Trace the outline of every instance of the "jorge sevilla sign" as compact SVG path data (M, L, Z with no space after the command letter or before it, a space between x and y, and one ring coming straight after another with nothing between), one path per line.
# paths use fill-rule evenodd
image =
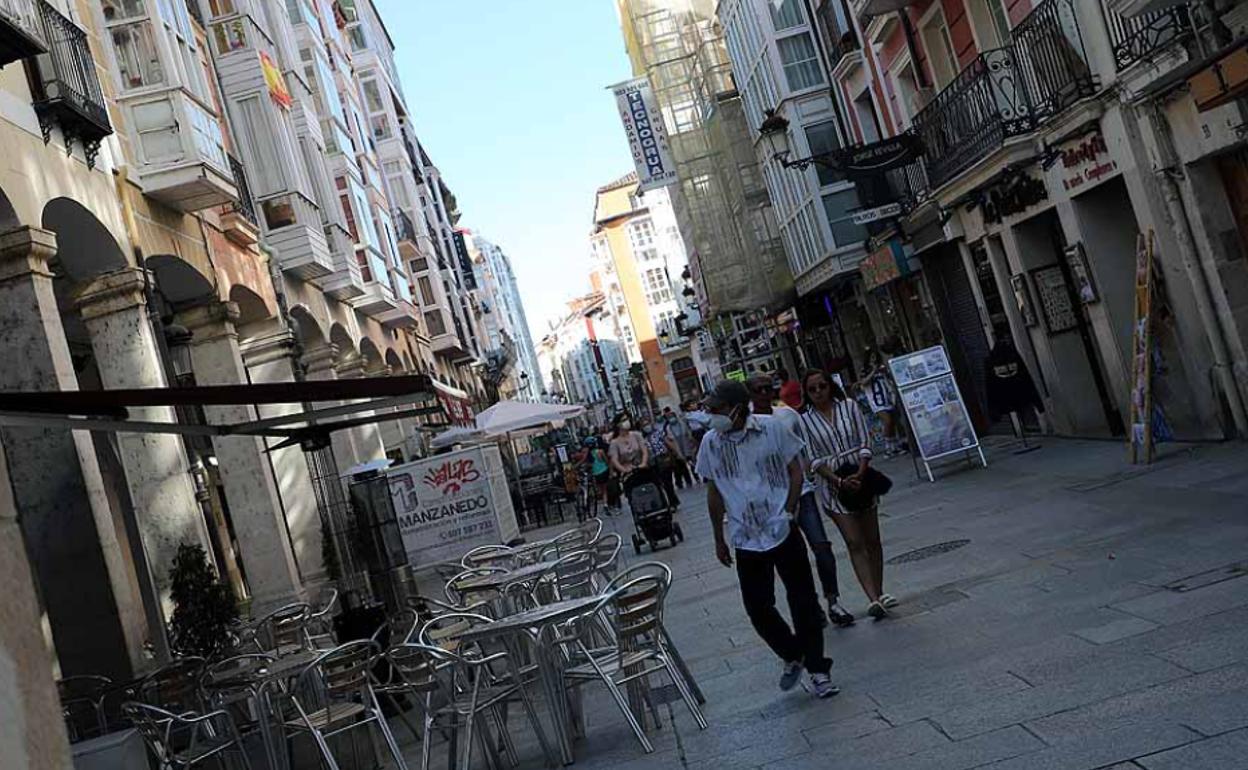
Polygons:
M629 143L642 192L671 184L678 180L661 114L656 105L648 78L641 77L613 86L613 91Z
M400 531L410 562L419 567L457 558L479 542L498 542L498 534L494 503L486 474L480 465L481 458L472 452L454 454L402 466L389 472L391 497L394 503Z

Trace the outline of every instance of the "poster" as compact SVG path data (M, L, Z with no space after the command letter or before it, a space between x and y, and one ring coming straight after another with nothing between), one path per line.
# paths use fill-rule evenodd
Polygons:
M896 383L920 454L925 462L953 453L978 448L978 440L963 401L944 349L938 346L899 357L889 361L890 370Z
M1048 333L1052 335L1072 330L1078 327L1077 309L1072 301L1068 287L1060 265L1051 265L1032 270L1031 275L1035 285L1040 309L1045 321Z
M518 530L498 448L493 446L478 446L395 467L387 472L400 532L411 566L420 568L447 561L459 561L464 553L480 545L501 543L516 537Z
M633 158L641 192L669 185L677 181L677 172L670 150L661 112L657 108L654 96L648 78L642 77L624 82L612 87Z

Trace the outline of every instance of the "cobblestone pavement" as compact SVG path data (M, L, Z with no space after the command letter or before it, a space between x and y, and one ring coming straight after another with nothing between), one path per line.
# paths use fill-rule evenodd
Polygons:
M800 768L927 768L1185 770L1248 768L1248 449L1241 445L1166 446L1158 462L1146 468L1129 466L1119 443L1046 439L1040 451L1016 456L1012 441L990 445L988 469L946 468L934 484L917 480L908 458L881 464L898 483L881 510L886 560L948 541L968 541L962 547L886 567L886 587L903 601L891 619L826 631L840 695L824 702L801 690L782 694L776 687L780 665L752 632L738 598L735 574L715 562L701 488L685 492L681 518L687 542L636 558L628 548L626 563L653 558L669 563L677 576L668 604L668 628L707 695L708 730L700 731L680 702L663 705L664 727L651 733L657 752L645 756L601 687L586 690L587 737L576 744L577 767L619 769L661 767L786 770ZM844 603L855 615L865 615L865 603L838 538L834 534ZM517 718L513 721L526 768L543 766L539 754ZM607 522L627 536L631 524L622 517ZM419 768L417 746L404 747ZM440 746L433 766L446 766Z

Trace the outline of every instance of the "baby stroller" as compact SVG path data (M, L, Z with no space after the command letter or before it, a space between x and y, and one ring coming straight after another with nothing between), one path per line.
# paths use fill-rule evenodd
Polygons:
M633 485L628 493L629 505L636 531L632 536L632 542L635 553L640 555L643 542L648 543L653 551L657 551L659 542L666 539L670 540L672 547L685 539L679 524L674 522L673 511L665 504L659 485L647 474L644 479Z

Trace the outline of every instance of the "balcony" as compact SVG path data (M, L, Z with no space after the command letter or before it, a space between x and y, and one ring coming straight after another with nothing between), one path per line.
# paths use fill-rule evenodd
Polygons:
M36 0L0 0L0 67L19 60L43 53L48 50L39 14L36 8Z
M221 218L221 226L226 237L239 246L250 247L259 240L259 228L254 201L252 199L243 163L230 154L228 158L237 194L236 200L230 203Z
M354 308L373 316L393 310L398 306L394 291L391 285L389 272L384 260L372 247L357 245L356 254L363 281L363 292L353 300Z
M184 212L192 212L236 201L238 196L232 169L224 149L221 126L217 118L182 91L172 90L157 95L132 98L124 102L138 169L138 181L145 195L171 208Z
M455 332L445 332L430 338L430 346L435 355L441 355L453 361L458 361L473 354Z
M1014 29L1014 42L1008 46L982 52L914 118L914 129L925 146L930 186L938 189L1006 144L1011 139L1029 134L1045 121L1095 91L1074 14L1073 0L1045 0Z
M407 299L399 298L395 307L391 310L375 313L374 317L386 328L412 327L418 324L420 313L413 303Z
M49 142L52 128L57 125L62 131L67 147L76 139L82 146L88 166L93 167L101 140L113 132L89 45L87 33L45 0L37 0L47 51L37 58L38 81L33 106L37 114L44 142Z
M332 273L334 269L333 258L320 221L320 215L313 203L297 193L287 193L267 198L259 203L258 211L265 229L265 242L277 256L279 266L284 272L302 280L320 279Z
M333 272L319 282L322 290L327 296L343 301L352 300L365 294L365 283L350 234L339 225L333 224L325 226L325 234L332 256Z
M1188 36L1193 30L1189 9L1183 4L1170 7L1128 14L1126 6L1140 4L1111 0L1104 0L1103 8L1115 64L1118 70L1122 71L1141 61L1149 60L1154 53L1171 45Z

